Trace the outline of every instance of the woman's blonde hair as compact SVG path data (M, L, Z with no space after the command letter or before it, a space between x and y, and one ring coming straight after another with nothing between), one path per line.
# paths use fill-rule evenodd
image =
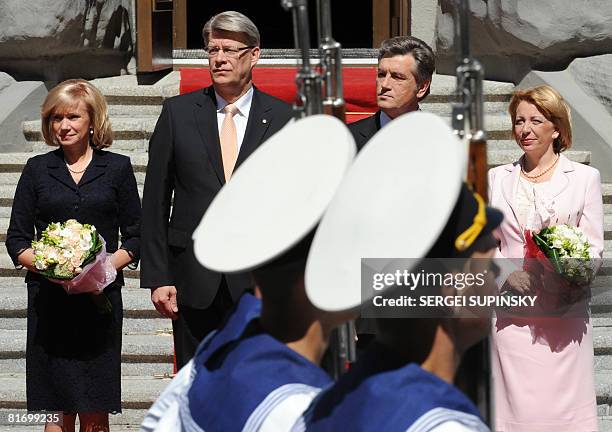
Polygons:
M572 142L571 113L569 108L561 95L554 89L547 85L544 85L524 90L517 90L513 93L508 110L512 120L512 124L515 124L518 105L523 101L533 104L543 116L554 124L559 136L553 142L553 150L557 153L563 152L571 147Z
M110 121L108 115L108 108L104 97L98 89L85 80L79 79L71 79L63 82L54 87L47 95L42 105L41 114L42 123L41 127L43 136L46 143L51 146L58 146L52 128L52 118L54 114L73 108L81 101L85 103L90 119L90 127L93 132L89 134L90 140L90 145L94 148L99 149L111 146L113 139L113 134Z

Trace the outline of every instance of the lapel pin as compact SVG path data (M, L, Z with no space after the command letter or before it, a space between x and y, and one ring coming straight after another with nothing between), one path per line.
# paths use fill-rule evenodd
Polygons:
M267 123L267 119L262 119L262 123L265 124Z

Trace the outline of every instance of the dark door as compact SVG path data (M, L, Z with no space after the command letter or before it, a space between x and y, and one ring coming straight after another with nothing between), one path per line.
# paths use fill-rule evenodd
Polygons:
M173 0L136 0L137 12L137 65L139 73L155 72L172 68L173 21Z
M210 17L218 13L229 10L239 11L252 19L260 31L262 48L269 49L285 49L294 47L293 28L291 13L283 9L280 0L265 0L266 8L262 7L262 3L251 0L235 0L213 1L189 0L175 0L175 2L185 2L186 38L185 48L190 49L201 49L203 44L202 33L203 26ZM373 23L372 16L373 4L381 0L333 0L331 4L332 8L332 28L334 38L340 42L344 48L371 48L373 44ZM315 46L317 32L316 25L316 1L312 0L308 2L311 27L311 43Z

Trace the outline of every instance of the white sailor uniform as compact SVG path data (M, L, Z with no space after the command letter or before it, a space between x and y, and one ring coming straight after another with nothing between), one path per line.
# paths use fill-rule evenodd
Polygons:
M467 397L456 388L413 363L406 365L385 347L375 342L364 356L336 384L319 394L294 427L292 432L304 431L313 432L327 431L380 432L478 431L482 432L489 431L488 427L483 423L477 409Z
M187 399L187 394L197 373L197 365L201 364L200 359L205 357L211 348L213 349L217 346L215 337L217 336L226 340L238 339L246 327L248 323L260 316L261 308L261 301L250 294L244 294L236 305L233 311L221 326L220 330L211 332L200 344L193 359L188 362L177 374L171 382L164 390L147 413L141 425L141 432L174 432L182 430L179 408Z
M232 320L209 341L209 345L194 359L195 376L180 408L181 428L186 431L288 431L320 390L331 383L329 376L320 368L262 330L256 316L248 322L237 318L238 326L232 325ZM238 313L243 302L250 301L251 296L244 296L239 303Z

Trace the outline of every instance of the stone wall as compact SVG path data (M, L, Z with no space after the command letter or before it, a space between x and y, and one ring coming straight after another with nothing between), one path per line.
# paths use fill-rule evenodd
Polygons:
M604 106L610 115L612 115L612 54L593 57L577 59L570 65L569 70L574 79L583 90Z
M32 151L32 144L27 142L22 131L22 122L30 120L36 120L40 118L40 106L47 93L47 89L41 81L16 81L6 73L0 72L0 152L11 152Z
M57 82L70 77L92 78L125 73L128 64L134 53L132 0L49 0L43 1L3 0L0 4L0 70L8 73L18 80L30 79Z
M487 79L518 82L532 70L548 71L563 70L576 58L612 53L612 0L591 0L587 2L571 0L540 1L528 0L469 0L473 55L484 64ZM439 0L437 13L436 50L438 57L438 72L448 74L455 74L454 17L455 0Z

